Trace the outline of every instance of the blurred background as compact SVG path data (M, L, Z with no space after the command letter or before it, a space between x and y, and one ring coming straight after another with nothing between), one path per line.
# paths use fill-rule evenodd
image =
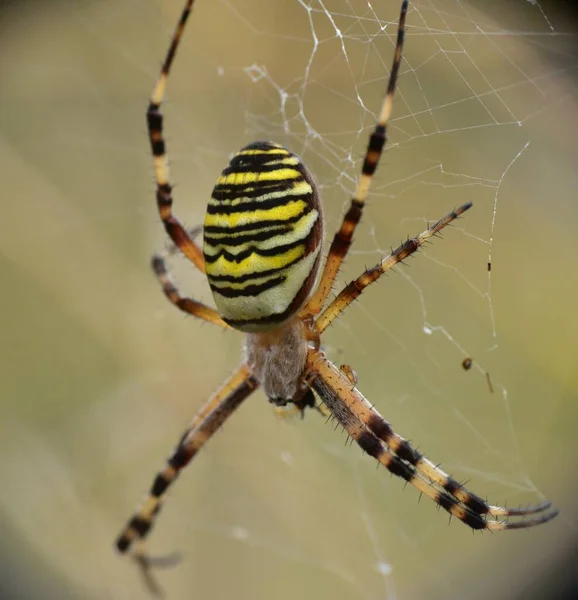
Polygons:
M576 472L578 460L577 354L578 156L578 26L567 2L417 0L410 5L405 53L387 146L352 253L340 277L341 284L460 203L474 201L474 209L410 263L368 290L325 336L326 351L335 362L354 366L361 390L402 435L478 494L509 506L551 499L562 513L550 524L530 530L475 535L411 489L379 468L340 432L311 412L303 420L278 420L260 392L251 398L199 456L175 486L149 543L153 555L182 550L183 563L158 575L167 598L332 598L336 599L561 598L570 591L578 529ZM2 598L148 598L136 568L114 553L112 543L193 414L239 362L242 338L187 318L165 300L149 268L150 255L166 243L154 202L154 180L145 127L145 107L183 3L179 0L0 2L0 160L3 192L0 246L2 293L0 360L0 593ZM274 139L300 155L316 177L324 203L327 237L332 236L352 193L369 132L387 85L400 2L339 1L266 3L198 0L172 73L164 112L177 215L190 226L201 224L214 181L232 153L254 139ZM207 282L183 258L172 264L183 290L210 304ZM474 360L469 372L460 365L466 356Z

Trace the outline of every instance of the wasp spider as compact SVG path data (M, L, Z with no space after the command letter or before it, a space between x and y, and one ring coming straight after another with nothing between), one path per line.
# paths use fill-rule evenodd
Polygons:
M218 179L207 208L202 251L174 214L160 108L164 95L169 71L194 0L187 0L148 107L147 119L156 177L158 211L173 244L208 278L217 310L180 295L167 270L163 256L154 256L152 265L167 298L182 311L226 329L235 329L246 333L244 362L203 407L187 428L163 469L157 474L147 497L118 536L116 547L125 554L135 542L140 542L132 553L147 573L151 562L141 544L153 526L171 483L233 412L260 386L272 404L282 406L291 403L299 410L316 406L316 397L366 453L474 530L498 530L527 528L549 521L557 514L548 501L532 507L515 509L492 505L472 493L413 448L390 425L355 387L356 377L351 367L336 368L320 348L320 335L372 282L417 250L471 207L470 202L454 210L417 236L410 239L346 286L333 301L327 301L338 271L350 247L384 145L401 58L408 1L402 1L394 58L387 90L375 128L371 134L354 198L331 245L317 288L312 291L321 261L323 221L320 201L312 177L300 159L279 144L258 141L243 148L233 158Z

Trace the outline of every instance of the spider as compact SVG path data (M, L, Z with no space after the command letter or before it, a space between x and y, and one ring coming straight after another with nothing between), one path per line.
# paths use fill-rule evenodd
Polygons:
M164 256L157 255L152 258L153 269L169 301L186 313L228 330L234 329L245 333L245 360L195 416L162 470L156 475L147 497L118 536L115 544L120 553L127 553L135 543L132 553L145 572L156 562L144 552L144 541L156 519L171 484L217 430L259 386L275 407L292 404L295 409L317 408L334 417L362 450L472 529L493 531L532 527L551 520L558 514L549 501L528 508L508 508L490 504L471 492L412 447L392 427L356 388L357 376L348 364L338 368L326 357L320 346L320 335L374 281L415 252L473 205L466 203L404 243L349 284L329 303L328 298L362 213L371 182L386 141L386 133L402 55L408 0L402 0L394 57L387 88L377 122L371 134L355 194L328 251L317 288L313 290L321 261L323 230L322 210L313 178L299 158L281 145L270 142L254 142L235 154L218 179L206 211L203 250L194 242L195 232L189 233L173 214L161 108L170 69L194 1L186 2L147 109L148 132L154 161L158 212L175 249L185 255L208 278L217 310L180 294L168 271Z

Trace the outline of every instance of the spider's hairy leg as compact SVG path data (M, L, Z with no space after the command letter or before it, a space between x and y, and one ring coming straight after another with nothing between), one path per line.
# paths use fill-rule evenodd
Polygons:
M153 270L160 284L165 295L171 303L184 312L228 330L232 329L228 324L224 322L217 311L194 299L181 296L174 282L171 277L166 264L165 255L157 254L152 256L151 265Z
M316 329L320 335L354 300L358 298L367 286L376 281L385 273L407 258L421 248L426 242L459 217L472 206L472 203L466 203L445 216L416 237L409 239L384 258L375 266L367 270L355 280L349 283L325 309L316 321Z
M469 491L462 485L412 447L409 442L394 431L390 423L386 421L359 391L350 388L341 392L341 397L346 400L352 411L363 424L382 441L400 458L414 467L425 478L431 481L459 501L479 514L486 514L492 517L501 517L520 516L539 513L549 509L552 503L546 502L522 509L508 508L490 505L480 497ZM332 384L333 388L341 389L345 382L332 363L321 364L320 369L324 378ZM341 366L338 370L345 375L351 384L351 380Z
M393 101L402 54L405 32L405 23L408 6L408 0L403 0L400 13L394 57L387 88L378 119L377 123L370 137L357 187L341 226L335 235L329 250L325 266L316 291L302 311L302 315L317 315L321 310L331 290L340 267L351 245L354 232L360 220L373 176L376 170L387 139L387 128L392 112Z
M311 350L308 356L307 363L308 382L312 389L317 392L329 409L352 438L356 440L362 449L375 458L391 472L405 480L461 521L473 529L504 530L530 527L549 521L557 515L557 510L548 510L552 504L548 502L524 509L511 509L489 505L478 496L470 492L426 459L404 439L393 431L389 423L374 409L360 392L351 386L348 378L319 351ZM531 517L517 520L488 520L492 517Z
M205 271L203 253L190 237L181 223L172 213L172 188L169 181L169 169L165 141L163 135L163 116L160 108L164 98L169 72L188 17L191 11L194 0L188 0L185 5L173 36L158 79L154 87L146 114L149 139L154 163L156 186L156 196L159 213L168 235L184 254L201 272Z
M168 489L183 469L227 419L239 406L259 385L252 375L248 366L243 364L208 402L195 417L167 462L163 470L158 473L145 500L129 520L115 542L119 552L124 553L128 552L134 542L144 539L150 531L160 510ZM141 546L132 554L140 566L145 570L155 562L148 558Z

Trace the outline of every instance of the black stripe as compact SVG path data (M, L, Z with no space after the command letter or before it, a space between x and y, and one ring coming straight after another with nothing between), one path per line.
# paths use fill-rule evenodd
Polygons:
M147 121L149 132L149 136L154 132L158 132L162 131L163 117L159 110L159 104L150 103L147 112Z
M248 242L261 242L292 231L292 226L281 226L271 230L261 231L257 231L243 235L224 235L221 237L204 236L204 242L214 247L220 246L238 246ZM226 229L222 229L223 233L229 231Z
M488 513L490 509L487 503L480 497L465 490L464 487L451 477L449 477L443 487L444 491L445 490L453 496L455 496L457 492L462 491L468 496L463 502L463 504L477 513L482 515Z
M151 528L152 522L141 517L135 516L129 521L128 528L132 529L137 532L140 537L143 537L149 530Z
M151 138L150 143L153 156L157 158L163 156L166 152L165 144L164 139L160 139L155 141Z
M273 157L264 155L259 155L259 157L267 157L263 160L255 159L255 156L236 156L226 168L222 171L221 176L225 176L238 173L268 173L283 169L291 169L302 176L302 174L299 163L295 164L266 164L273 161L277 161L290 158L286 156L281 157L277 156Z
M422 455L417 451L413 448L407 440L402 440L399 445L399 446L395 451L398 456L402 459L408 462L413 465L415 465L422 459Z
M248 297L253 297L276 286L285 282L287 276L281 276L269 280L261 284L249 285L241 289L236 289L228 287L223 288L219 287L211 286L211 289L215 292L227 298Z
M372 176L375 172L381 154L386 141L386 130L384 125L377 125L374 131L371 135L368 145L367 152L362 168L362 174ZM373 157L373 156L368 160L369 153L377 153L377 156Z
M221 249L216 255L212 256L205 254L205 261L210 264L214 263L221 257L223 257L230 262L240 263L243 260L254 254L259 256L266 257L275 256L302 245L305 246L306 242L306 238L305 240L297 240L293 242L268 249L263 249L253 246L251 246L246 250L235 255L230 253L224 249Z
M370 417L367 424L368 428L378 437L391 447L394 443L395 434L390 424L378 414L374 413ZM401 440L395 452L398 457L414 466L422 459L421 453L414 449L407 440Z
M416 475L415 471L411 467L395 456L393 456L390 462L386 466L389 471L393 474L401 478L410 483L412 482Z
M168 460L168 464L177 471L181 469L186 466L193 456L186 447L179 446Z
M116 544L117 550L121 553L122 553L126 552L130 545L132 541L126 535L122 535L117 538Z
M170 484L170 480L167 480L163 474L158 474L152 486L151 491L151 495L157 498L161 496L166 490Z
M479 515L474 513L468 509L466 509L465 516L459 519L473 529L478 530L487 528L487 524L484 518ZM459 502L452 496L445 492L440 492L435 500L439 505L451 514L452 507L459 506Z
M479 514L489 514L490 508L484 500L478 496L467 491L468 497L464 502L463 500L463 504L475 512Z
M266 193L284 191L289 190L293 188L293 181L300 181L296 179L289 183L285 180L281 182L276 181L266 185L264 181L251 184L241 184L234 186L217 184L214 189L212 194L212 198L218 201L229 201L238 199L239 197L248 198L257 198L262 196Z
M439 492L435 500L444 510L450 512L452 508L459 505L459 502L452 496L444 492Z
M372 413L368 421L367 425L372 432L382 440L389 444L391 438L394 434L393 430L390 424L378 414Z
M256 190L260 192L258 195L275 191L284 191L293 188L295 183L299 183L305 180L296 178L294 179L287 179L279 181L275 180L269 180L256 182L252 182L240 184L217 184L214 189L211 197L216 200L222 200L235 199L239 197L255 197Z
M226 203L220 203L216 205L209 203L207 209L207 214L218 214L229 215L235 213L249 213L258 210L266 210L283 206L287 206L292 203L302 201L310 205L311 194L287 194L277 197L240 203L235 205L231 205ZM238 199L245 196L242 194L236 194L233 199ZM265 195L261 192L260 196ZM287 190L278 190L282 192ZM219 200L213 196L213 199Z
M159 207L172 206L171 187L169 184L162 184L157 187L156 197L157 203ZM165 228L168 226L165 222Z
M380 457L383 452L383 449L381 444L374 434L368 431L362 431L356 441L361 448L369 455L377 459Z

